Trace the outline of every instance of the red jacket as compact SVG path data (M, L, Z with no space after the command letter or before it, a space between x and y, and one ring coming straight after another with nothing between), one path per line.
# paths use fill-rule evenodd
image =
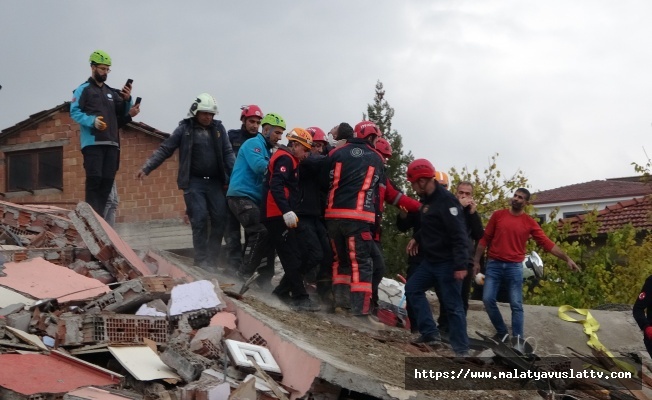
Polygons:
M377 197L375 226L371 229L376 242L381 242L382 226L382 217L385 203L393 205L400 208L402 207L406 208L408 212L415 213L419 212L421 205L419 201L413 199L401 192L389 178L386 178L386 183L379 186L379 196Z
M263 195L263 202L262 219L280 218L282 215L295 209L298 203L300 195L298 187L298 166L299 162L297 158L293 156L285 146L280 146L278 150L273 154L268 165L268 170L267 179L264 184Z

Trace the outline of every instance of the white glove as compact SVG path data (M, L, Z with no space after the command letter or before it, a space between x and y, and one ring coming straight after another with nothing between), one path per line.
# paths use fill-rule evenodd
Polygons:
M101 131L105 130L107 126L107 125L103 120L103 116L99 116L95 118L94 124L95 128Z
M283 213L283 218L285 223L288 228L296 228L299 220L296 214L292 211L291 211L284 214Z

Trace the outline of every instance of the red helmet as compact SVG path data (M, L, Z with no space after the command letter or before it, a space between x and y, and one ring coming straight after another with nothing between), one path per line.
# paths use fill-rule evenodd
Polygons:
M317 127L310 127L305 129L311 134L313 142L317 141L328 142L326 135L323 130Z
M243 121L247 118L252 117L258 117L262 119L264 115L263 114L259 106L255 105L245 105L241 107L242 112L241 115L241 121Z
M392 155L392 149L390 144L386 139L381 137L376 142L375 147L378 152L386 158L390 158Z
M424 159L416 159L409 164L407 170L407 179L410 183L414 183L416 181L421 178L433 178L436 172L434 167L428 160Z
M355 126L354 130L356 138L362 138L362 139L366 138L371 135L375 135L381 137L382 133L381 132L374 122L370 121L362 121Z

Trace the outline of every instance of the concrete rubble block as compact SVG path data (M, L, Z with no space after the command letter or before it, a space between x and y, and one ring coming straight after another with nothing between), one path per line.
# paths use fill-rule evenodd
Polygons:
M5 316L5 317L13 313L18 312L24 309L25 308L25 304L21 303L17 303L1 308L0 309L0 316Z
M186 382L192 382L196 380L205 369L211 368L214 364L214 362L200 355L194 353L177 345L169 345L165 350L160 357L163 362L171 368Z
M167 316L168 311L167 306L162 300L157 299L141 305L141 307L137 310L136 315L141 315L162 316Z
M169 277L149 276L135 279L124 282L118 287L106 294L88 303L85 309L88 312L112 311L113 312L132 312L145 303L157 299L165 301L169 300L171 291L175 281Z
M7 323L6 318L7 317L1 316L0 317L0 339L2 339L5 335L5 328Z
M231 392L231 385L226 382L220 381L211 376L202 374L201 378L194 382L188 384L183 387L179 388L179 400L227 400Z
M209 326L219 326L233 330L237 328L236 322L237 320L235 314L226 311L222 311L217 313L211 318Z
M58 344L64 346L77 346L88 343L92 340L91 334L86 340L84 337L84 316L70 313L64 313L59 316L57 325L58 329L55 338Z
M70 219L80 233L82 238L93 255L105 265L118 281L122 281L153 274L152 272L136 254L130 246L125 242L120 237L106 221L97 215L90 205L84 202L79 202L74 212L73 210L69 215Z
M178 316L186 312L207 309L217 309L222 308L224 303L220 301L216 293L214 284L206 280L199 281L178 285L173 288L171 294L170 307L170 317Z
M198 330L194 337L191 339L189 349L193 352L200 354L208 358L215 359L222 351L221 341L224 334L224 329L219 326L209 326ZM217 350L218 354L214 354Z
M69 243L74 243L78 239L78 235L75 229L70 226L70 221L65 217L57 214L57 212L68 211L63 209L53 210L49 210L33 206L23 205L2 201L0 204L0 209L1 223L9 227L38 233L46 232L50 237L57 236L66 237Z
M15 313L11 314L6 317L6 325L26 332L29 330L30 322L32 318L32 313L28 311L22 311Z

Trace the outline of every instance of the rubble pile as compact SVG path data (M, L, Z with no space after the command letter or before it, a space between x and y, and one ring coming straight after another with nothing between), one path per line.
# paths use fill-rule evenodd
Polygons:
M336 316L304 315L294 320L305 329L303 335L281 328L270 320L287 314L271 315L254 308L258 301L239 301L225 283L209 279L152 251L137 254L117 233L84 202L73 211L52 207L23 206L0 201L0 398L11 400L161 399L170 400L246 399L267 398L289 399L306 398L323 400L345 398L349 399L504 398L508 392L474 391L450 391L437 394L427 391L410 391L401 387L403 359L407 355L432 355L433 348L410 346L402 336L364 334L350 329L341 336L334 336ZM387 312L387 324L407 327L399 305L404 301L401 286L386 280L381 298ZM528 368L510 346L490 341L480 358L518 359L507 368ZM629 393L592 382L588 393L575 385L574 398L600 398L595 393L605 389L626 399ZM515 398L554 398L556 393L540 389L516 392ZM374 368L365 368L367 362L391 370L391 375L378 377ZM356 364L336 358L353 351L350 357L366 360ZM479 366L467 360L456 366ZM328 353L329 347L338 346L340 353ZM637 391L638 398L646 398L642 391ZM392 328L406 336L408 331Z
M25 206L0 202L0 313L0 399L136 399L151 398L187 400L230 397L232 391L253 396L266 395L271 398L289 398L291 392L277 383L284 376L261 335L255 334L248 340L238 329L236 312L216 281L197 280L153 251L140 257L85 203L80 203L73 212L57 208Z

